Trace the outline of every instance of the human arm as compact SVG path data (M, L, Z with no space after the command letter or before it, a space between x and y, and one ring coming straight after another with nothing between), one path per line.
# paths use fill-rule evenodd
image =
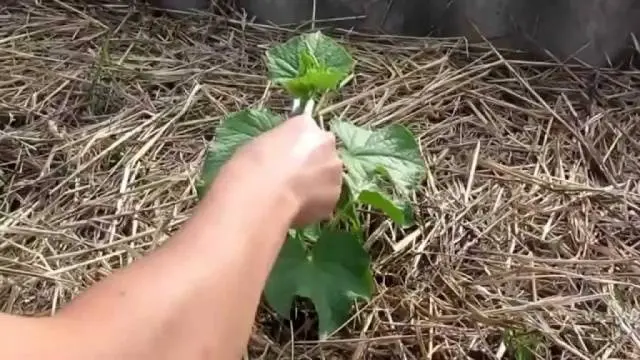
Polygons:
M330 213L339 195L341 166L336 154L333 138L311 126L310 120L291 119L288 124L255 141L229 162L187 224L161 248L127 268L114 274L87 291L50 319L20 319L0 320L0 340L6 359L40 358L45 359L238 359L245 348L263 286L291 224L302 224L325 217ZM9 328L9 321L19 323L18 333ZM24 346L27 338L30 346Z

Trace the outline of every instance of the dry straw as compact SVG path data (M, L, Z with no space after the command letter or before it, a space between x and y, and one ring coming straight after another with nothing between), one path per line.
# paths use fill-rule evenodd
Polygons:
M268 309L261 308L250 346L250 358L401 359L517 359L587 359L640 358L640 254L640 120L639 71L596 70L577 64L521 60L519 54L453 40L372 37L351 32L337 33L358 59L357 74L344 93L320 105L323 120L342 113L363 124L404 123L419 135L430 174L417 198L420 226L403 231L371 215L367 245L373 254L378 285L375 300L358 308L352 321L326 342L314 341L312 317L302 311L294 324L280 323ZM159 246L187 219L194 204L193 182L206 144L220 118L229 112L264 104L283 113L288 112L286 97L266 82L261 57L269 44L287 38L293 30L253 24L229 9L217 9L218 15L172 16L154 14L150 9L129 9L127 4L57 1L6 1L0 7L0 307L4 312L39 316L51 314L88 286Z

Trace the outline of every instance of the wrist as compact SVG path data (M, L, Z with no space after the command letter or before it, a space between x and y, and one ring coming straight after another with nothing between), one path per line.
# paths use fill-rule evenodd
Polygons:
M220 173L205 196L201 203L202 206L216 209L215 217L222 216L227 221L244 221L254 226L261 223L254 223L265 217L269 222L285 223L288 228L300 210L301 204L279 174L274 174L268 169L261 170L259 166L251 170L229 163Z

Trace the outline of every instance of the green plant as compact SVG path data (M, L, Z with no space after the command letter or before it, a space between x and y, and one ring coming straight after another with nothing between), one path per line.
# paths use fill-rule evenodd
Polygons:
M345 120L335 119L328 126L340 142L339 153L345 165L344 188L334 216L331 220L303 229L291 229L267 282L264 293L266 300L277 313L287 319L296 296L309 298L313 303L319 319L319 332L322 339L338 328L348 319L354 300L371 298L374 286L369 257L362 244L365 236L362 212L364 208L376 209L401 226L411 225L412 215L409 199L412 192L420 183L425 175L425 168L417 141L408 129L397 124L376 130L356 126ZM319 32L299 35L266 51L266 61L270 80L294 96L294 108L303 107L309 111L323 95L341 88L352 75L354 61L349 53L335 41ZM216 131L216 138L207 152L197 190L201 198L222 166L238 148L262 133L276 127L284 118L266 109L246 109L227 116Z
M504 337L504 341L507 347L509 354L516 360L534 360L536 357L536 351L541 341L539 337L534 333L529 333L522 331L509 329L505 331Z

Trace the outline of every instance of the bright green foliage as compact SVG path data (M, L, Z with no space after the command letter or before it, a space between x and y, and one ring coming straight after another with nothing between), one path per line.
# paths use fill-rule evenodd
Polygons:
M381 211L385 214L393 221L399 225L403 226L410 225L412 221L412 213L410 205L408 203L393 199L388 193L372 185L369 189L361 191L358 197L358 201L363 204L369 205Z
M325 92L337 89L340 84L352 71L354 64L353 60L349 53L334 40L319 32L315 32L295 37L284 43L268 50L266 55L269 77L275 84L283 87L296 97L303 98L313 98Z
M504 339L508 351L515 360L534 360L536 357L535 353L539 344L541 339L535 333L527 333L520 331L510 329L505 332Z
M345 165L344 188L333 219L301 229L291 229L267 282L265 292L266 301L283 317L288 317L296 296L308 298L313 302L319 319L319 333L323 338L347 322L354 300L369 299L372 295L374 283L369 258L361 243L364 236L362 207L373 207L401 226L410 224L412 220L411 194L421 182L426 172L417 141L408 129L398 124L375 130L358 127L346 121L336 119L330 126L340 143L340 155ZM332 39L317 32L296 37L267 51L267 63L270 80L286 89L295 99L305 101L339 88L352 71L354 63L348 52ZM219 127L205 159L197 192L202 196L223 165L239 147L281 123L282 118L266 110L244 110L228 116Z
M404 126L394 125L375 131L359 127L345 121L334 121L331 125L331 129L343 145L341 155L347 169L347 178L352 191L357 194L361 188L366 188L371 181L371 177L376 175L387 176L394 186L400 193L407 194L419 184L425 175L424 161L421 156L418 143L410 132Z
M332 131L342 143L341 156L346 168L346 174L345 179L351 192L352 197L357 199L362 203L372 206L382 211L394 221L400 225L407 225L410 221L410 211L406 202L411 191L415 189L425 176L425 168L418 144L411 133L404 127L399 125L394 125L375 131L359 127L344 121L334 121L331 126Z
M205 157L202 172L197 184L198 197L202 198L211 183L218 173L220 169L224 164L233 154L237 149L259 135L275 127L282 122L282 118L265 109L256 110L250 109L233 113L226 117L216 131L215 141L211 143Z
M358 298L369 299L372 293L373 284L371 280L369 258L356 235L347 232L327 231L323 232L311 251L307 250L301 236L290 236L285 243L269 278L265 291L265 296L268 302L281 316L288 318L295 295L311 299L319 316L319 332L322 339L331 332L340 327L349 316L353 300Z

